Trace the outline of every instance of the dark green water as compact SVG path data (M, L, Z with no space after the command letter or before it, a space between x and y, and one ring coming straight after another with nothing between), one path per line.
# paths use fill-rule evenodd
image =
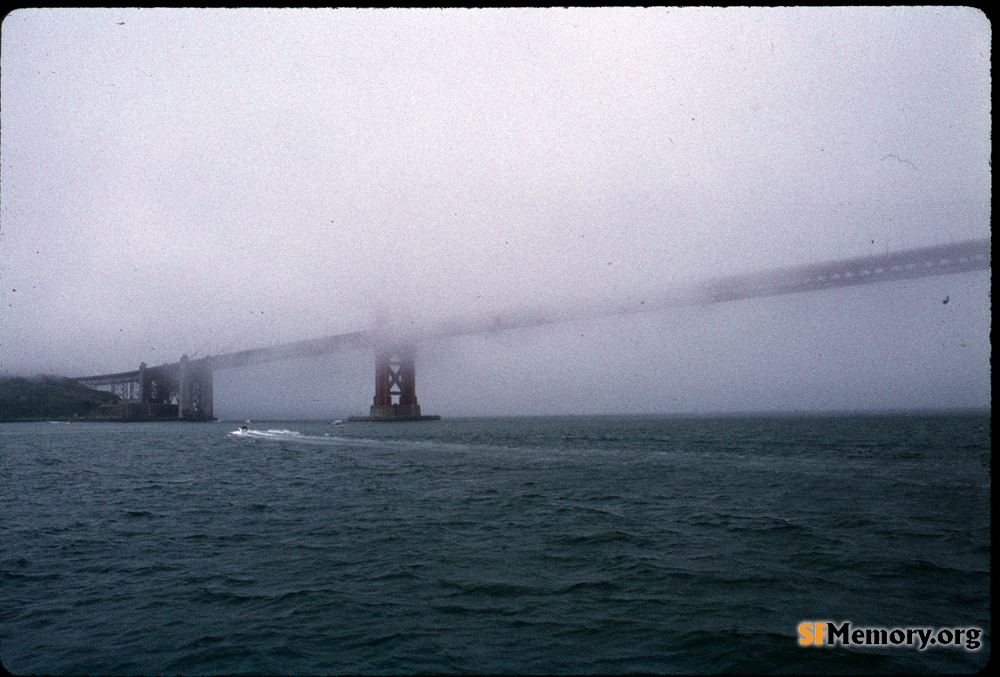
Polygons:
M8 424L0 426L0 659L11 672L51 674L608 673L633 672L924 673L977 671L990 658L990 416L986 415L690 419L643 417L475 419L406 424L251 423L251 435L232 435L238 424ZM796 627L805 620L851 621L854 626L980 628L982 647L800 648Z

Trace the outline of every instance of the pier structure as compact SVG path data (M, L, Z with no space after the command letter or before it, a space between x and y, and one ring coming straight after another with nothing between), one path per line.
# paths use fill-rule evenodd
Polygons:
M161 420L176 419L200 421L214 420L213 371L204 361L192 361L184 354L179 362L152 367L143 362L136 371L118 373L74 379L83 385L94 388L106 388L117 397L117 402L100 406L92 416L96 418L112 420Z

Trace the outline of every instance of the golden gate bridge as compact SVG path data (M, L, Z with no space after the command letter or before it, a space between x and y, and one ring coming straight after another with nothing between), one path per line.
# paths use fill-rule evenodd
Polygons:
M518 308L496 313L473 314L405 329L382 326L366 331L339 334L193 359L184 354L178 362L149 367L143 362L136 370L72 378L78 383L95 388L109 388L119 399L118 404L105 406L98 416L124 420L214 420L213 373L218 370L360 349L375 351L375 393L368 415L352 419L380 421L414 421L440 418L423 415L416 395L415 343L437 338L488 333L600 317L661 311L671 307L700 305L821 290L983 270L991 267L991 238L905 250L879 255L865 256L708 279L690 285L609 302L565 304L556 308Z

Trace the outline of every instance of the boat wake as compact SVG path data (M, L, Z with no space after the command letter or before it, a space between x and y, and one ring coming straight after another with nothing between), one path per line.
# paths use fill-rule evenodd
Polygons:
M346 446L369 446L374 440L337 436L328 433L321 435L309 435L296 431L285 429L256 430L244 426L239 429L230 432L230 436L258 440L278 442L293 442L305 444L312 444Z
M262 430L252 429L247 426L242 427L229 433L230 437L259 441L282 443L293 443L301 445L317 445L351 449L377 449L388 450L392 449L407 450L469 451L471 447L466 444L445 443L434 441L418 441L403 439L382 439L367 437L358 437L325 433L321 435L312 435L286 429L274 429Z
M235 436L262 439L297 439L307 437L298 432L285 429L254 430L245 426L233 431L229 434Z

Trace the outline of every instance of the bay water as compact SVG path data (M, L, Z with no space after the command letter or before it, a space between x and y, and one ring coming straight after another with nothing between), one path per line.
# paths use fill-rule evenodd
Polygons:
M13 674L91 674L706 673L956 673L979 671L990 658L991 439L988 413L711 417L631 416L465 419L412 423L247 422L190 423L13 423L0 425L0 661ZM829 621L867 628L978 628L981 646L799 646L801 622Z

